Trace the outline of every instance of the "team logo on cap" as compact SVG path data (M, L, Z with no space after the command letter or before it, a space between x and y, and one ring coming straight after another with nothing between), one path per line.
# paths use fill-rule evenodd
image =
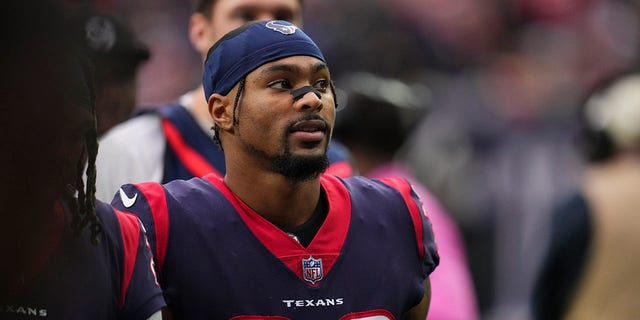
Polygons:
M311 256L306 259L302 259L302 271L304 280L305 280L314 284L319 281L323 278L323 274L322 259L315 259Z
M289 35L295 33L297 29L298 28L294 25L290 25L282 24L281 22L277 21L269 21L266 25L266 27L273 30L281 33L285 35Z
M86 21L85 28L85 33L88 45L93 50L106 52L112 49L115 44L117 36L116 35L116 28L114 24L106 18L98 16L93 16Z

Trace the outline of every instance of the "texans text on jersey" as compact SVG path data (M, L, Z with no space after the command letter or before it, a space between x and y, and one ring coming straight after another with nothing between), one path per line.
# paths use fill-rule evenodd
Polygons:
M332 298L328 299L296 300L281 300L288 308L305 307L319 307L336 306L341 305L345 302L343 298Z

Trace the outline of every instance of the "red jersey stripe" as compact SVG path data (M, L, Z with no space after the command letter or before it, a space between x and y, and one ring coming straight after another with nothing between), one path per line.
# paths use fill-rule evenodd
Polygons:
M123 268L124 266L121 290L120 301L120 307L124 306L127 291L135 266L140 237L140 225L137 218L133 215L114 210L119 221L123 244L124 259Z
M155 247L151 250L156 259L158 271L161 271L165 259L167 248L169 229L169 221L167 203L164 189L161 184L153 183L142 183L135 186L142 192L146 199L149 199L149 205L153 219L155 236Z
M222 176L208 161L186 143L177 128L167 119L163 117L162 122L162 127L168 142L171 146L184 165L194 177L201 177L207 174L213 173L219 176Z

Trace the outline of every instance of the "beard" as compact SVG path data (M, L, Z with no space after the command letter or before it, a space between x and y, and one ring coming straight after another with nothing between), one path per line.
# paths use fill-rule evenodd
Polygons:
M272 157L272 169L276 172L282 175L289 180L293 182L302 182L312 180L316 178L329 167L329 161L326 153L320 156L293 156L287 147L284 153L278 156Z
M289 180L293 182L303 182L315 179L330 166L327 154L327 147L325 147L325 151L322 155L312 156L299 156L291 154L291 149L288 143L285 143L283 150L277 155L269 155L263 150L252 144L245 144L244 147L248 150L264 159L268 159L271 164L272 171L282 175Z

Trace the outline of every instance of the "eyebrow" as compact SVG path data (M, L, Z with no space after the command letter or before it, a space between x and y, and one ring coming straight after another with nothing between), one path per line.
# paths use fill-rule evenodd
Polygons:
M232 12L234 14L241 12L248 12L252 13L259 12L266 12L276 15L274 16L281 15L288 15L295 16L296 10L293 9L285 5L281 5L276 7L270 8L262 8L253 4L244 4L235 8Z
M322 70L328 69L328 67L325 63L319 62L321 63L317 63L314 68L314 73L318 72Z
M261 76L268 74L268 73L279 72L300 73L300 69L297 66L289 64L276 64L271 66L261 71Z
M260 78L270 73L275 72L285 72L297 74L301 73L301 69L298 66L290 64L275 64L261 71L259 76ZM328 69L327 65L322 62L318 62L312 67L313 73L315 73Z

